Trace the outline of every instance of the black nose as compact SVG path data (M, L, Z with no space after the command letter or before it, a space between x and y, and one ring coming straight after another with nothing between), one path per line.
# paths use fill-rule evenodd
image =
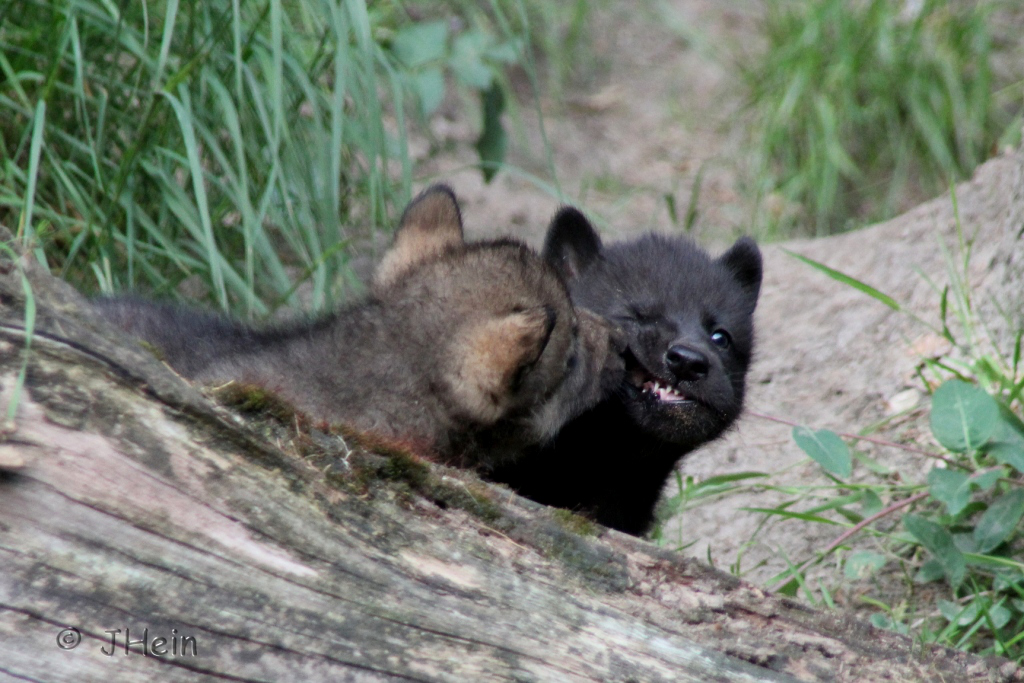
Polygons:
M700 352L684 345L677 345L670 346L665 355L665 359L668 367L677 378L682 381L693 381L700 380L707 376L710 364L707 356Z

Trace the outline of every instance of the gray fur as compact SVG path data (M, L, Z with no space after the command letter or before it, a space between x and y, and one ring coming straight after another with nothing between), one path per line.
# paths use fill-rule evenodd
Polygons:
M310 417L401 442L463 464L508 462L524 448L550 439L565 422L594 405L623 378L621 344L601 317L573 310L565 286L555 271L527 246L507 240L464 245L457 204L450 189L436 185L411 202L368 299L313 322L256 329L217 315L128 297L96 301L97 309L121 328L159 348L168 364L197 383L215 385L233 381L270 389Z

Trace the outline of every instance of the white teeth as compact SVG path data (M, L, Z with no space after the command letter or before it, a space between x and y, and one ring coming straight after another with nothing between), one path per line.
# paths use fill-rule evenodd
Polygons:
M644 385L644 389L650 393L656 396L659 400L667 402L676 402L685 401L686 397L681 394L674 388L670 386L662 386L657 380Z

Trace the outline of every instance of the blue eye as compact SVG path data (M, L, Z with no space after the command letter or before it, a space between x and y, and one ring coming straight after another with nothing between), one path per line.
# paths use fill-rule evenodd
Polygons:
M726 349L731 345L731 339L728 333L725 330L719 329L712 332L710 338L712 343L719 348Z

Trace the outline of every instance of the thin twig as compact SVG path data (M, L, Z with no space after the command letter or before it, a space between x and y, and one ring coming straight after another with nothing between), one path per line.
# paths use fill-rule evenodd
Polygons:
M904 444L877 438L841 432L835 432L838 436L860 441L866 441L877 445L895 448L945 462L949 466L970 471L969 467L956 461L926 450ZM748 410L746 413L755 417L794 427L803 427L804 425L785 419Z
M866 441L877 445L895 448L921 455L944 462L948 465L972 473L976 473L970 466L931 452L911 446L881 439L842 432L835 432L838 436L855 440ZM789 420L751 411L747 411L751 416L795 427L806 426ZM1017 487L1024 487L1024 481L1006 477L1001 477L998 481Z
M826 555L840 545L849 538L873 522L901 508L923 499L929 496L930 492L926 490L891 505L877 513L869 517L864 519L843 533L825 548L822 555Z

